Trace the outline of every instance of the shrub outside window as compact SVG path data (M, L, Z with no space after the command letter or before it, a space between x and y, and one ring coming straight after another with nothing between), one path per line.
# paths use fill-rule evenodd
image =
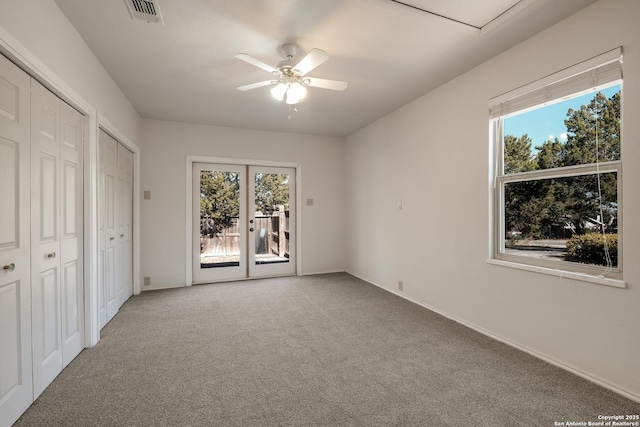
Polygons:
M594 58L576 74L549 77L537 85L533 84L511 97L507 94L490 104L491 138L495 148L494 213L494 259L618 279L622 276L620 236L622 231L621 210L621 105L622 79L620 55L606 54L608 60L598 63Z

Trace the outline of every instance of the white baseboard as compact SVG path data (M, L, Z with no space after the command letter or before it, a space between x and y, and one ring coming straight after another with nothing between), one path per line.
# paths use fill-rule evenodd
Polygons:
M203 284L210 284L237 281L253 280L273 278L282 277L287 277L292 275L287 274L287 275L278 276L260 277L248 277L233 279L226 279L218 281L207 282L192 284L195 286ZM160 290L173 289L187 287L193 285L177 284L168 284L159 286L155 285L151 286L142 286L142 292L149 291ZM329 270L313 272L307 272L296 274L299 276L306 276L324 274L341 273L345 273L345 269L338 269L336 270Z
M454 321L464 326L472 329L482 334L526 353L537 358L603 387L623 396L633 401L640 403L640 395L624 388L611 383L593 374L584 371L578 368L555 359L528 347L517 343L494 333L481 327L452 315L440 309L436 308L410 297L405 294L380 284L368 278L350 271L346 270L347 273L391 293Z
M164 290L171 289L183 288L187 286L183 284L177 284L177 285L151 286L144 286L142 287L142 291L141 293L148 291Z
M339 273L343 273L347 272L343 269L338 269L336 270L327 270L308 272L306 271L299 274L299 276L307 276L313 275L328 274Z

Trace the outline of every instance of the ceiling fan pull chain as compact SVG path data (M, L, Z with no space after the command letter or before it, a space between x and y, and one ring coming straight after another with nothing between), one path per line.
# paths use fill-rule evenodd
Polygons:
M289 104L288 106L289 110L288 119L291 119L292 117L292 113L291 111L293 105L293 111L294 113L298 112L297 105L298 104Z

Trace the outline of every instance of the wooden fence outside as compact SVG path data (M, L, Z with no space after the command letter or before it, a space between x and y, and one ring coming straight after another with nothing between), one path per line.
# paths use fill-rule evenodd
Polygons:
M231 219L232 225L221 230L221 233L214 234L214 237L200 237L201 256L226 256L239 255L239 241L240 235L238 222L238 218L236 217Z
M270 215L265 215L259 212L255 212L255 223L251 225L254 227L256 255L272 255L284 258L289 258L289 210L282 209ZM223 229L220 233L216 233L213 237L201 237L200 241L201 251L201 256L225 256L240 255L240 249L239 245L240 233L238 222L238 217L232 219L232 225Z

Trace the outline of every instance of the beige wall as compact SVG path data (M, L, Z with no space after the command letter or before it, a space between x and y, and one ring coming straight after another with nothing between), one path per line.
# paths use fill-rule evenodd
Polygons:
M640 13L640 3L636 0L603 0L433 91L348 137L346 144L346 247L348 271L390 290L397 290L397 281L403 280L405 296L535 353L607 383L640 399L639 339L640 311L640 209L640 122L640 29L636 23ZM624 49L623 142L624 277L628 284L627 290L486 264L489 244L490 145L488 141L488 99L619 46ZM403 210L397 210L397 199L403 199Z
M186 159L188 155L264 161L294 162L302 164L302 200L314 198L314 207L302 202L302 244L297 253L302 257L302 274L344 271L343 228L344 196L344 150L342 138L260 131L151 120L143 120L141 189L151 191L151 200L143 200L141 207L142 243L142 275L151 277L152 286L143 289L185 286L186 228Z

